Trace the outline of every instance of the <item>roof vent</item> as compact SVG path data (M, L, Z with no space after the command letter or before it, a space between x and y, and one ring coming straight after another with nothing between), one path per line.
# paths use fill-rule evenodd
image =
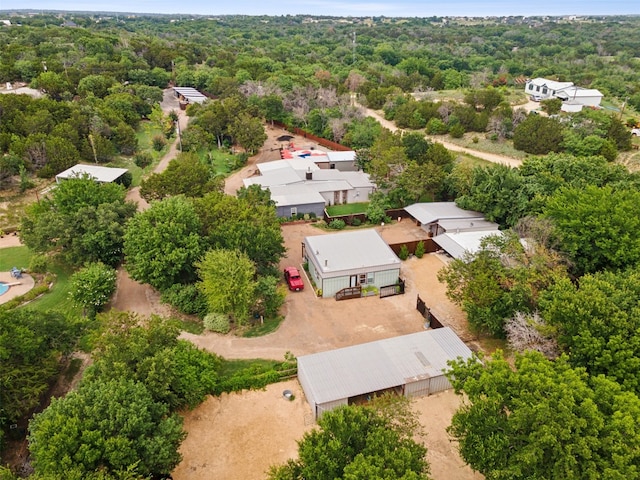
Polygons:
M324 263L325 265L326 268L328 265L328 261L326 258Z

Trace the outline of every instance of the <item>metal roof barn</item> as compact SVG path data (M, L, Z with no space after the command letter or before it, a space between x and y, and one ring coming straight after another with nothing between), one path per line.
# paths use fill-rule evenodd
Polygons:
M471 351L450 328L445 327L324 352L298 357L298 377L316 419L324 412L340 406L367 399L377 393L391 391L407 396L428 395L452 388L443 372L448 368L447 362L460 357L466 359L473 355Z
M65 180L87 176L97 182L106 183L113 182L125 174L128 170L124 168L105 167L97 165L92 165L78 164L60 173L55 176L57 184L61 180Z

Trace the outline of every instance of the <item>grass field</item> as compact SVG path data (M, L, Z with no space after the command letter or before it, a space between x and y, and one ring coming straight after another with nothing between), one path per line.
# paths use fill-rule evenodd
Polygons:
M0 271L9 271L12 267L23 268L27 268L29 264L32 254L27 247L23 246L18 247L12 247L0 249Z

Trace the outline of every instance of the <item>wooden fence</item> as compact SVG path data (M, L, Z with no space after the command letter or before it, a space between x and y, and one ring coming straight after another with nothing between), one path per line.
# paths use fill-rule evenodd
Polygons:
M300 128L296 127L292 127L285 124L277 121L273 121L273 125L277 126L297 135L307 138L327 148L337 151L352 151L353 149L340 144L312 134Z
M423 238L425 239L392 244L389 244L389 247L393 250L396 255L398 255L403 245L407 247L409 254L415 254L415 250L419 242L423 242L425 249L425 253L432 253L437 251L440 247L434 242L432 238Z

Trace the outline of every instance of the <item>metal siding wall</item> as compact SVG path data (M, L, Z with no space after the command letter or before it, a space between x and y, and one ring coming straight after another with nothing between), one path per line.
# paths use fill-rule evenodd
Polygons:
M425 396L430 394L430 384L431 378L421 380L405 384L404 389L404 394L406 397L410 397Z
M348 405L348 400L346 397L345 399L341 399L323 403L321 404L317 404L315 409L316 421L324 413L328 411L332 410L340 406Z
M308 403L311 407L312 411L316 411L316 405L315 400L312 395L309 386L309 382L307 378L305 370L298 365L298 380L302 388Z
M448 379L443 375L431 378L430 390L430 394L432 394L451 389L452 387Z
M374 281L374 286L379 287L394 284L398 280L399 274L399 269L394 269L392 270L387 270L383 271L375 272Z
M339 277L324 279L323 284L323 297L334 297L335 293L344 288L349 287L349 276L342 276L344 277Z

